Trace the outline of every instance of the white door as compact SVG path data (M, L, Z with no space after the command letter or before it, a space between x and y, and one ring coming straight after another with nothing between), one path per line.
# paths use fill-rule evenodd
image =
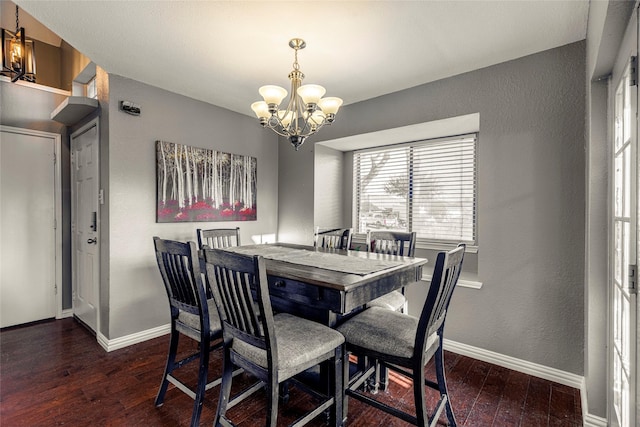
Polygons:
M60 141L60 135L3 126L0 138L0 328L55 317L57 312L56 295L57 271L57 258L56 205L59 192L55 161L55 157Z
M610 326L610 367L612 386L609 415L612 426L633 427L638 426L637 377L637 355L638 337L637 314L638 214L638 104L637 59L638 51L638 17L634 17L628 30L616 63L610 88L613 104L613 128L612 155L613 185L610 216L612 220L610 231L613 243L611 247L610 304L611 321Z
M72 163L72 241L73 259L72 263L73 275L73 314L96 333L97 326L99 287L99 213L98 194L99 190L98 173L98 157L99 143L98 123L96 119L76 132L71 137Z

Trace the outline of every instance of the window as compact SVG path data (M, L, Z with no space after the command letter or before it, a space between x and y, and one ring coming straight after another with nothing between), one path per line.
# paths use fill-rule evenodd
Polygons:
M464 242L472 245L476 243L476 156L477 134L426 140L358 151L354 151L354 226L359 233L371 230L389 230L416 231L418 240L423 243L453 243Z

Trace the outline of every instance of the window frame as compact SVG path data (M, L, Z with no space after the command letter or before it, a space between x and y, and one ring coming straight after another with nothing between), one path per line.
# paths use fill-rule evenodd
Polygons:
M479 131L461 134L451 135L434 138L428 138L355 150L351 151L353 155L352 167L353 181L352 204L352 222L354 230L358 235L364 232L360 230L360 196L358 164L359 154L370 152L407 147L413 147L442 142L473 138L473 189L472 236L472 240L464 240L467 245L467 252L478 252L478 165ZM408 185L407 216L407 231L415 231L413 221L413 206L415 198L412 197L415 180L412 179L415 162L412 149L408 162L410 173ZM426 249L445 250L450 249L462 240L435 239L418 237L416 247Z

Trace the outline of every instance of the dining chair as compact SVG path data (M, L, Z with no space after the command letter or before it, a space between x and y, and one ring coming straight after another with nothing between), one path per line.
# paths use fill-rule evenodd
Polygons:
M270 301L265 262L261 256L254 256L215 249L204 249L207 275L222 324L224 345L223 376L218 406L214 426L234 424L227 416L227 410L258 390L266 388L267 402L266 425L275 427L277 422L279 393L279 385L285 381L295 381L295 375L324 362L328 364L330 383L326 394L303 387L319 400L318 406L298 419L293 425L304 425L330 408L331 425L343 426L344 374L343 367L344 337L334 330L321 324L285 313L274 314ZM231 397L232 371L234 366L240 367L257 378L257 383Z
M326 228L316 227L316 230L314 234L314 247L328 248L333 249L348 249L351 247L352 233L352 228Z
M197 234L198 246L201 250L205 245L209 248L224 248L232 246L240 246L240 227L234 228L203 229L198 228L196 232Z
M359 355L364 355L412 380L416 415L411 414L402 409L380 401L358 388L378 371L375 366L370 366L364 371L359 372L350 379L346 394L352 397L414 425L423 426L436 424L443 408L450 426L457 426L445 378L443 348L444 327L450 301L461 271L465 248L463 243L449 252L440 252L437 257L432 278L420 317L416 317L379 307L371 307L347 320L336 329L345 336L348 351L353 351ZM439 392L439 398L434 408L427 408L425 385ZM426 380L425 375L425 365L434 357L436 381Z
M207 384L210 351L217 349L222 347L222 328L214 301L207 298L207 291L204 283L198 251L195 242L180 242L153 237L156 259L168 298L171 315L171 329L168 356L160 388L155 401L157 407L162 406L169 382L195 400L191 420L191 427L198 426L204 399L205 391L221 383L221 377ZM178 378L174 374L176 370L193 361L199 361L197 384L194 388ZM182 334L198 342L198 351L176 361L179 339Z
M411 257L415 257L416 232L384 231L371 231L368 235L367 245L370 252ZM393 291L367 303L368 307L376 306L396 311L407 312L407 301L405 295L404 286L401 290Z

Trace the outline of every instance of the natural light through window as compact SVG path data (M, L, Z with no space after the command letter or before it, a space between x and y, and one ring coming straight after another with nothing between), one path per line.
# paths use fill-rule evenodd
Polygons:
M354 209L357 231L361 233L372 230L391 230L416 231L418 239L424 242L444 243L455 242L476 243L476 158L477 134L440 138L358 151L354 152Z

